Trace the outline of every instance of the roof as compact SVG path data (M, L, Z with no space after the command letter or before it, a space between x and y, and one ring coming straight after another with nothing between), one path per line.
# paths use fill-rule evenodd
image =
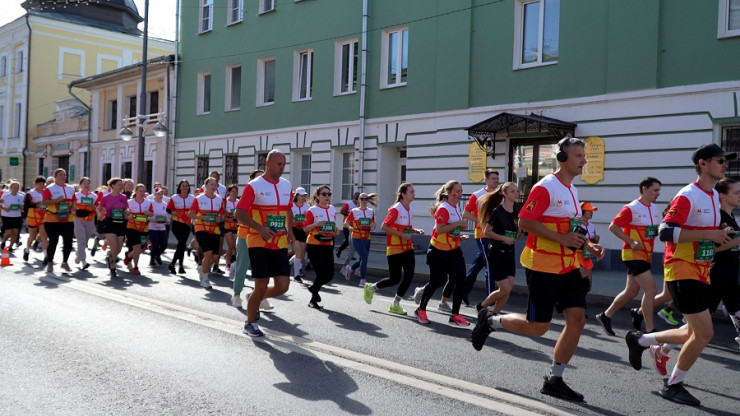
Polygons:
M109 82L127 78L133 75L137 75L139 70L141 67L141 62L137 63L99 74L75 80L69 84L70 87L81 88L89 88L103 82ZM148 69L153 66L169 63L174 63L174 55L167 55L154 58L147 61L147 67Z
M71 0L67 3L56 0L26 0L21 5L29 14L57 20L131 34L141 34L137 24L143 21L133 0L104 0L100 1L84 0Z
M466 129L469 132L482 132L495 133L523 122L526 124L538 124L538 131L552 130L554 127L558 130L567 130L574 131L577 124L534 114L527 115L513 114L504 112L476 124Z

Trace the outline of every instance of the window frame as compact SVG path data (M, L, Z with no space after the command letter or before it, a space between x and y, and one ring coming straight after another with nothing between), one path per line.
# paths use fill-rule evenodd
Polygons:
M17 50L15 54L15 61L14 74L19 74L23 73L23 69L24 51L22 50Z
M301 153L299 155L300 165L298 182L299 182L301 187L302 187L310 194L311 190L312 182L311 184L312 176L312 153ZM308 178L308 182L304 182L304 173L307 173Z
M720 138L720 142L719 144L722 149L728 153L737 152L740 147L740 124L732 123L734 124L719 125ZM736 179L740 179L740 159L735 159L733 160L728 160L727 171L726 176L735 178ZM733 131L733 137L728 137L729 131ZM728 147L728 139L733 141L732 145Z
M403 26L382 31L381 44L380 88L385 89L406 86L408 77L408 40L409 26ZM396 80L392 84L388 80L390 73L389 51L391 38L393 34L398 34L396 48L397 46L396 61L400 64L399 69L396 74ZM405 51L406 57L406 80L403 81L404 31L406 35L406 47Z
M257 75L256 80L257 84L256 89L256 107L270 106L275 104L276 94L276 75L277 71L276 64L276 59L273 55L269 57L259 58L257 66ZM272 87L273 92L272 101L265 101L266 86L265 81L265 67L268 62L274 62L273 86Z
M7 76L7 65L8 59L7 55L1 55L0 58L0 78L3 78Z
M15 101L13 107L14 112L13 115L13 121L12 134L10 137L16 138L20 138L23 131L23 127L24 127L22 122L23 118L23 102L19 101Z
M196 104L196 115L207 115L211 113L212 107L211 97L212 95L212 75L211 71L204 71L198 73L197 85ZM206 77L208 77L208 107L207 112L205 107L206 91Z
M105 107L104 130L109 131L118 129L118 123L117 123L120 111L118 107L118 98L105 100Z
M66 77L78 78L82 78L84 77L86 61L86 54L84 50L72 49L73 48L60 47L59 50L58 75L58 79L61 80ZM67 73L64 71L65 55L69 55L70 57L75 56L79 57L79 73L77 74Z
M212 31L213 25L213 18L214 0L201 0L199 6L198 32L198 34L208 33L208 32ZM208 12L208 27L204 30L203 24L205 19L204 17L206 9Z
M545 3L553 0L515 0L514 42L513 59L513 69L516 70L545 66L554 65L559 62L559 44L558 47L558 56L556 60L543 62L543 51L545 24ZM538 47L537 59L533 62L523 62L524 34L525 27L524 22L525 15L524 10L527 4L539 3L538 33L537 37ZM560 9L558 4L558 44L559 42Z
M335 44L334 77L334 96L348 95L355 94L357 91L359 58L359 38L353 38L337 41ZM342 79L344 63L343 49L345 45L349 45L348 66L349 72L348 76L347 91L341 91L345 85Z
M258 0L259 6L259 10L258 14L260 15L276 11L276 1L274 0ZM266 3L269 2L271 6L270 8L265 7Z
M205 180L209 177L210 159L206 154L201 156L197 156L196 159L195 170L196 168L195 177L195 184L194 188L200 188L203 184Z
M313 64L314 50L311 48L300 50L294 52L293 83L293 102L304 101L309 101L312 99L313 79ZM305 96L301 96L304 90L302 73L303 75L303 66L304 56L307 60L306 70L307 74L305 78L307 83L305 87Z
M720 39L740 36L740 26L736 29L728 29L731 12L730 4L731 0L718 0L718 29L717 38ZM736 12L740 14L740 8ZM737 5L740 7L740 4Z
M224 185L229 186L232 184L239 184L239 154L224 154Z
M159 90L152 90L147 92L147 97L146 108L148 113L144 115L152 115L160 113L159 96ZM156 104L156 111L153 111L152 104ZM156 96L156 100L152 100L153 96Z
M243 80L242 74L243 73L241 64L226 65L225 74L225 89L224 98L225 96L224 107L225 111L238 111L241 107L241 100ZM234 106L234 88L233 77L234 73L233 72L237 67L239 70L239 88L237 92L238 101L237 106Z
M234 24L241 23L244 19L244 4L243 0L228 0L227 7L227 26L236 25ZM233 19L233 15L235 11L238 15L237 19Z
M341 193L340 191L342 201L351 200L354 192L354 162L355 150L345 151L341 152L341 159L342 169L340 175L340 185ZM349 182L345 182L345 172L348 172ZM348 164L345 163L345 156L348 156ZM348 187L348 192L345 193L345 187Z

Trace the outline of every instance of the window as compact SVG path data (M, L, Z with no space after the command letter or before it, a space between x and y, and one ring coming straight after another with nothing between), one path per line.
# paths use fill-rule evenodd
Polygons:
M265 13L276 10L275 0L259 0L259 8L260 6L259 12L260 14Z
M259 169L265 171L266 169L266 162L268 153L264 152L260 152L262 153L257 153L257 164L256 169Z
M5 106L1 105L0 106L0 138L2 138L6 137L5 134Z
M198 103L197 114L206 114L210 113L211 109L211 72L207 72L203 73L198 73L198 84L197 97Z
M23 58L24 54L23 51L18 51L16 52L15 73L22 73L23 71Z
M342 169L341 192L341 196L342 200L350 200L353 194L354 182L354 152L347 152L342 154Z
M557 63L559 44L559 32L560 0L545 0L533 1L517 0L515 10L515 30L514 69Z
M335 71L334 94L336 95L356 93L357 84L358 45L358 43L356 39L341 42L337 42L335 49Z
M13 136L11 137L20 137L21 131L21 124L22 116L21 118L22 108L22 104L20 103L16 103L15 106L14 119L13 132Z
M123 162L121 166L121 173L120 177L124 179L131 178L133 178L132 161L127 161L129 162Z
M80 78L84 76L85 58L85 51L81 50L66 48L59 48L58 79L62 79L64 77L71 77Z
M61 168L65 170L65 171L69 173L69 156L60 156L56 158L57 160L57 168ZM72 180L74 179L69 179Z
M276 68L275 57L263 58L258 61L257 76L257 105L260 106L268 105L274 103L275 97L275 74Z
M144 162L144 176L142 184L146 185L145 186L147 191L152 189L153 181L153 161L149 160ZM137 178L140 180L142 178Z
M225 108L227 111L232 110L238 110L240 107L241 85L241 65L236 65L234 66L230 66L226 68L225 97Z
M401 28L383 32L381 50L381 88L386 88L406 85L407 80L408 60L408 28Z
M718 38L740 36L740 0L719 0L719 11L718 34Z
M147 95L148 103L148 107L149 111L148 114L155 114L159 113L159 92L157 91L150 91Z
M302 51L296 52L294 59L294 71L293 94L293 101L310 100L312 95L312 71L313 67L312 63L313 59L313 50Z
M130 96L128 97L127 98L127 103L128 107L126 113L128 118L135 118L137 115L136 111L137 109L137 96Z
M228 0L227 20L227 24L229 25L241 22L243 19L243 0Z
M110 163L104 163L102 166L102 180L104 184L107 184L108 180L112 178L112 164Z
M224 183L227 186L239 183L238 166L238 155L225 155Z
M5 77L7 74L7 58L6 56L2 56L1 58L0 56L0 78Z
M203 185L204 181L208 178L209 174L209 158L206 156L202 156L197 158L196 185L197 188Z
M400 179L402 183L406 182L407 170L407 149L406 147L402 147L399 151L400 174Z
M199 33L207 32L212 30L212 26L213 4L213 0L201 0L200 15L199 24Z
M721 146L724 151L730 153L740 151L740 125L736 126L732 126L723 128L722 133ZM728 160L726 176L735 178L736 179L740 179L740 160L738 159Z
M45 158L41 157L42 158L38 158L38 168L37 175L48 177L48 176L45 171L44 162L45 162Z
M108 100L106 105L105 128L107 130L112 130L117 128L118 109L117 108L117 100Z
M311 189L311 154L303 154L301 157L300 184L310 195Z

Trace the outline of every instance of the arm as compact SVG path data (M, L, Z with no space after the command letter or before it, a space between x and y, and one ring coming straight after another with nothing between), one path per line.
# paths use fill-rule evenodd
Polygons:
M519 227L524 231L532 234L536 236L554 241L566 247L580 247L587 242L586 237L581 234L574 232L570 232L565 234L561 234L548 229L538 221L530 219L520 218L519 221Z
M626 235L623 231L620 226L612 222L609 227L609 231L613 233L616 237L625 242L631 249L636 250L643 250L644 246L641 242L633 239Z
M493 226L490 224L486 224L483 230L484 236L489 238L493 240L500 241L506 244L511 245L515 243L515 239L498 234L493 231Z

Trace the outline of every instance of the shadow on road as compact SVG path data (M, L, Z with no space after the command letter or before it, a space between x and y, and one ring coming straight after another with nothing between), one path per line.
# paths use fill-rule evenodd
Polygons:
M597 406L591 405L586 402L579 403L575 402L566 402L572 406L581 408L586 409L594 414L612 416L621 416L621 413L611 411ZM496 387L496 391L497 390L514 395L528 399L538 401L546 401L542 399L548 396L543 395L535 396L526 395L519 392L500 387ZM557 403L561 401L555 399L551 399ZM587 396L584 400L588 400Z
M357 383L342 368L331 362L323 362L310 352L304 349L302 353L281 351L274 346L263 342L255 342L255 346L269 353L276 370L280 371L289 381L273 385L279 390L296 397L314 402L323 401L333 401L343 412L356 415L367 415L372 413L371 409L362 403L346 396L359 390Z
M381 338L388 338L387 334L380 332L381 328L374 324L360 320L354 317L335 311L326 311L326 308L323 312L327 312L328 318L331 321L336 323L339 328L352 331L356 331L370 336Z

